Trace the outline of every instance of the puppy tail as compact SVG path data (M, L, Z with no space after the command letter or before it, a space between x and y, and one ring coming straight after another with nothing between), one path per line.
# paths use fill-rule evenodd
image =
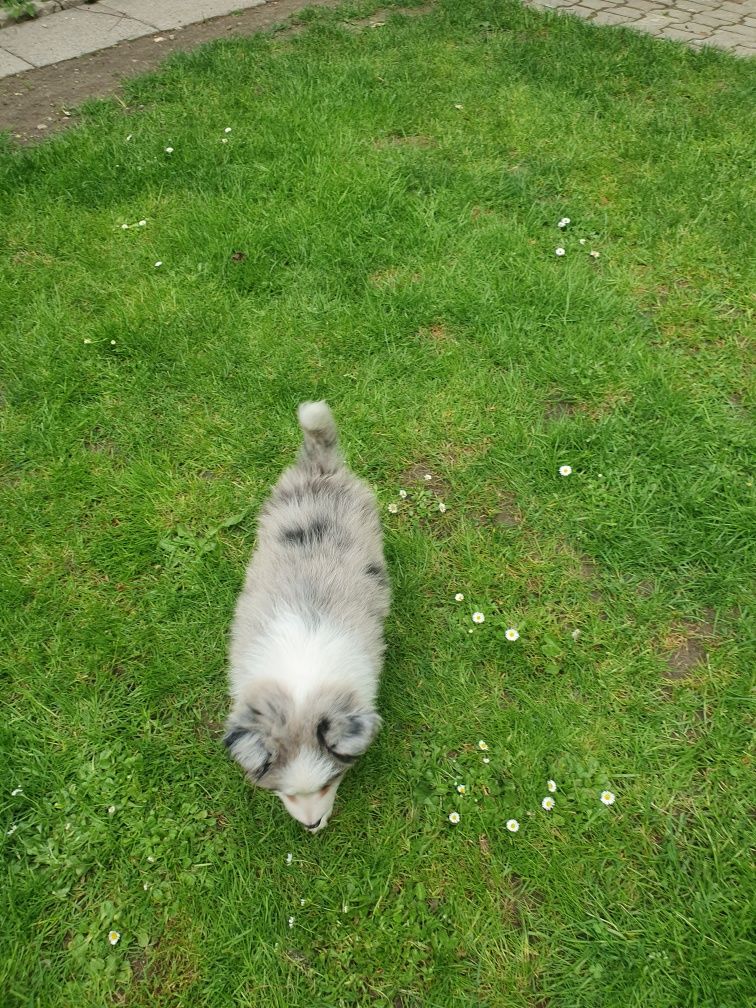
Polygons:
M314 465L323 473L333 473L344 464L339 447L337 427L331 409L325 401L301 403L298 408L298 420L304 436L300 456L301 461Z

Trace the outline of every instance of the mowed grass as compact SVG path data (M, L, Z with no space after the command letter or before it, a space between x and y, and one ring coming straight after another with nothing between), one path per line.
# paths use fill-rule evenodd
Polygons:
M349 27L338 13L310 13L301 32L223 43L171 60L159 74L127 85L127 101L91 104L77 129L35 149L0 154L1 215L3 632L1 1004L6 1007L118 1006L484 1008L740 1008L752 994L749 707L754 445L748 372L753 64L521 9L516 3L446 0L420 16L384 15L382 28ZM380 702L386 728L342 786L331 826L315 838L303 833L270 795L252 793L219 744L225 708L224 636L254 537L255 511L297 446L296 402L320 396L334 404L350 464L379 490L395 597ZM540 809L548 778L558 783L553 812Z

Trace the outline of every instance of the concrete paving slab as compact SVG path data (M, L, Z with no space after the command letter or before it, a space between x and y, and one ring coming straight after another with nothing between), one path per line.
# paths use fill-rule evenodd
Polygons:
M3 29L0 39L3 48L20 59L35 67L45 66L112 46L118 42L139 37L152 32L153 28L140 21L120 15L106 15L82 8L77 8L53 14L44 18Z
M26 70L33 69L32 64L28 63L2 48L0 48L0 77L9 76Z
M166 30L183 27L190 24L225 15L244 9L262 5L266 0L159 0L103 0L96 7L114 11L149 24L157 30Z

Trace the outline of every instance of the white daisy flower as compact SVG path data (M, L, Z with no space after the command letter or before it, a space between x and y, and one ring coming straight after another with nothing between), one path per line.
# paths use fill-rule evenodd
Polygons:
M233 130L232 129L231 127L227 127L224 129L224 133L228 134L229 133Z
M557 225L559 229L563 229L567 227L571 222L570 218L565 217L559 220L558 225Z
M228 138L224 137L222 138L221 139L221 143L226 144L228 143Z
M462 795L466 794L466 786L463 784L459 784L456 788L457 792Z
M447 511L447 507L443 502L439 502L438 507L439 512L443 514Z
M460 602L464 600L464 596L463 593L456 593L454 597L456 601Z
M114 815L116 811L116 807L115 805L112 805L107 809L109 817Z
M293 854L291 853L287 853L285 861L286 865L291 865L293 860Z
M519 822L515 819L509 819L506 823L506 827L509 832L514 833L518 832L520 827Z
M108 940L111 945L115 946L119 942L121 935L118 931L112 930L108 934Z
M121 225L121 229L128 229L129 227L130 226L126 223L124 223Z
M552 793L557 792L557 785L555 781L550 778L547 782L547 790Z
M288 927L292 929L295 923L295 919L294 916L290 916L288 919Z
M147 222L147 220L145 219L143 219L138 222L138 226L142 227L146 226Z
M589 252L589 256L595 259L599 258L600 257L600 253L598 251L592 250Z
M564 248L560 247L559 247L555 249L555 254L557 257L561 257L565 256L566 252Z
M403 489L399 489L399 497L403 499L407 498L407 491Z
M581 633L580 629L576 629L571 632L571 635L572 639L576 641L580 637Z
M485 615L481 612L474 612L471 617L473 622L477 624L482 624L485 620Z
M541 805L543 809L549 811L553 809L556 801L552 798L547 796L542 799Z
M16 797L23 794L23 790L21 786L17 787L11 791L11 795L12 797Z
M459 813L455 812L451 812L448 817L450 822L455 825L459 823L460 817Z
M600 799L603 804L607 806L614 804L615 800L615 795L610 791L606 790L601 793Z
M508 641L513 642L518 640L520 636L518 631L514 628L508 628L505 632L505 636Z
M154 265L156 269L162 266L164 262L160 261L156 261Z
M490 758L488 757L483 757L482 762L485 764L489 764L490 762Z
M169 154L173 153L174 149L174 148L169 146L165 148L165 152Z
M116 345L116 341L111 339L110 344L112 346Z
M559 474L564 477L568 476L572 474L572 468L568 465L563 465L559 467Z
M587 243L587 239L583 238L580 238L579 240L579 244L582 245L588 244Z
M432 481L433 478L432 474L426 473L424 477L425 481Z
M394 514L398 513L399 508L397 504L393 502L387 505L387 509L389 513Z
M477 745L478 745L478 749L482 751L487 751L489 748L488 744L484 741L480 740Z

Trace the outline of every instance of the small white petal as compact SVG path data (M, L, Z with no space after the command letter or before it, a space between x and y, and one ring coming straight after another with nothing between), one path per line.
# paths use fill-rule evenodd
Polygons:
M128 229L129 227L129 225L125 223L124 223L121 225L121 229Z
M293 854L291 853L287 853L286 858L286 864L291 866L293 858Z
M224 133L228 134L229 133L233 130L232 129L231 127L227 127L224 129Z
M114 815L116 811L116 807L115 805L111 805L108 809L108 813L111 817L112 816Z
M555 254L557 257L561 257L565 256L566 252L564 248L560 247L559 247L555 249Z
M488 757L483 757L482 761L485 765L486 764L490 763L490 758Z
M579 245L583 245L587 244L587 239L583 238L579 239Z
M592 250L589 253L590 256L595 259L599 258L600 254L598 251Z
M443 502L439 502L438 507L439 512L441 513L445 513L447 509L447 507Z
M23 790L21 786L17 787L11 791L11 796L16 797L23 794Z
M433 477L431 474L425 474L424 478L426 482L427 481L432 481Z
M399 489L399 494L400 498L405 499L407 496L407 491L403 489Z
M576 641L580 637L581 633L580 629L576 629L571 632L571 635L572 639Z
M553 793L557 791L557 785L555 781L551 779L547 781L547 790Z
M394 514L398 513L398 505L392 502L387 505L387 509L390 513Z
M166 147L165 150L165 152L169 154L173 153L174 149L173 147Z
M160 261L156 261L154 265L156 269L162 266L164 262Z
M138 226L142 227L146 226L147 222L147 220L143 219L138 222Z
M459 593L455 594L455 601L456 601L460 602L464 600L464 596L462 593Z
M478 749L482 751L487 751L489 748L488 744L483 740L479 740L478 744Z

